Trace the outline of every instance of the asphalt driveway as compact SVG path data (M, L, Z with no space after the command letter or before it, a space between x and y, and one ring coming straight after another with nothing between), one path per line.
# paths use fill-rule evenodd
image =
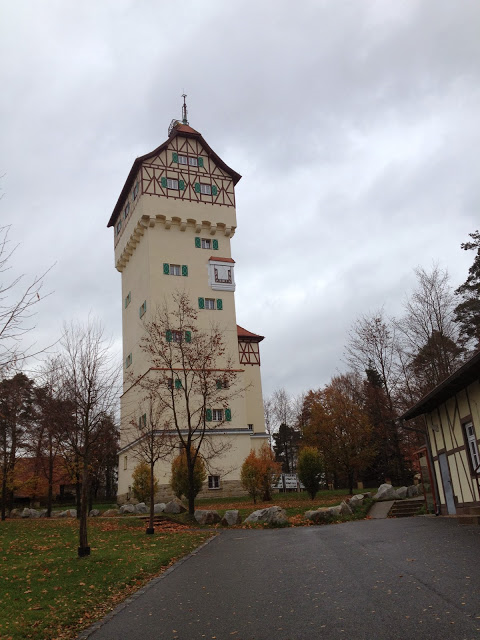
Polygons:
M89 629L89 640L215 639L220 640L299 640L319 638L385 640L480 639L480 527L459 525L453 520L430 517L361 521L335 525L269 530L233 530L224 532L119 610L97 629Z

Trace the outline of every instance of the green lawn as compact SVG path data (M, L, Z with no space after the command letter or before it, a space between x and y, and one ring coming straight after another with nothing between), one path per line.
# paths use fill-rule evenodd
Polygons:
M13 520L0 523L0 559L1 563L0 602L0 636L1 640L75 638L79 630L93 622L175 560L191 551L211 536L210 532L191 531L173 523L166 523L158 527L154 536L145 536L145 524L138 519L95 519L89 522L89 542L91 546L91 556L80 560L77 556L78 521L72 520Z

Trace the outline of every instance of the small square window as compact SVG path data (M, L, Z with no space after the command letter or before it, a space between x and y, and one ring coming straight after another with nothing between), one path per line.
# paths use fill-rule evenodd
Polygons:
M131 353L127 355L125 362L125 368L128 368L132 363L132 355Z
M219 389L228 389L229 387L229 383L227 379L223 378L224 379L218 379L216 382L216 388Z
M124 457L124 470L126 470L128 465L128 459L126 455Z
M223 409L213 409L212 412L212 420L215 421L223 421Z
M141 319L146 312L146 307L147 309L146 301L144 301L144 303L140 306L139 311L139 315Z
M181 267L180 265L170 264L169 269L169 275L180 276L181 274Z
M186 156L182 155L178 155L178 163L180 164L187 165L188 160Z
M137 180L134 187L132 197L133 195L133 199L136 199L138 195L139 187L139 183Z
M253 424L248 424L248 429L253 431Z
M179 184L177 179L175 179L167 178L167 188L170 189L178 190L179 188Z
M117 236L120 232L122 227L122 223L121 219L119 219L116 225L116 230Z
M191 166L198 166L198 158L196 157L189 157L188 160L188 164Z
M131 292L129 292L125 298L124 303L125 308L127 308L131 301Z
M168 378L167 381L167 386L169 390L173 389L173 378Z
M183 335L181 331L174 330L170 333L172 333L172 340L179 343L182 342Z
M205 298L205 309L215 310L215 299L213 299Z
M211 489L218 489L220 484L220 476L216 475L210 475L212 476L208 476L208 488Z
M128 202L124 210L124 219L127 219L130 211L130 205Z
M201 245L203 249L211 249L212 245L211 244L212 241L209 239L201 239Z
M201 182L200 187L200 193L206 195L211 195L212 193L212 189L211 185L207 184L202 184Z

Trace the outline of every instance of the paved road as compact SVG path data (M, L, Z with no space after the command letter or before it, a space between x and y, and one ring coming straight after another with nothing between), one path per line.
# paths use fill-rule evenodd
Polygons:
M451 520L431 517L352 522L338 525L272 530L227 530L163 578L158 581L89 636L89 640L213 639L220 640L301 640L317 638L355 640L441 640L480 639L480 527L460 526Z

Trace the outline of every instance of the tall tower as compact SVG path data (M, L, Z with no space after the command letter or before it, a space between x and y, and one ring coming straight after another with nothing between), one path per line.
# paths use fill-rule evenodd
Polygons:
M266 439L261 388L259 343L263 338L236 325L234 262L231 253L231 240L236 230L235 187L241 176L229 167L210 147L199 132L188 125L185 95L181 121L171 121L167 140L153 151L135 160L108 223L114 230L115 266L122 275L122 306L124 386L121 402L121 431L118 498L121 503L130 497L133 470L137 463L126 434L135 400L135 391L130 381L151 372L151 365L139 345L144 329L143 323L157 306L180 290L187 294L192 304L198 307L198 329L207 330L214 321L221 329L224 343L239 373L243 394L233 400L228 422L221 427L222 435L230 441L229 450L215 463L216 475L210 475L200 495L215 491L223 495L241 494L240 473L241 464L252 448L257 450ZM169 487L170 465L169 461L159 461L155 469L160 486L159 500L173 495Z

